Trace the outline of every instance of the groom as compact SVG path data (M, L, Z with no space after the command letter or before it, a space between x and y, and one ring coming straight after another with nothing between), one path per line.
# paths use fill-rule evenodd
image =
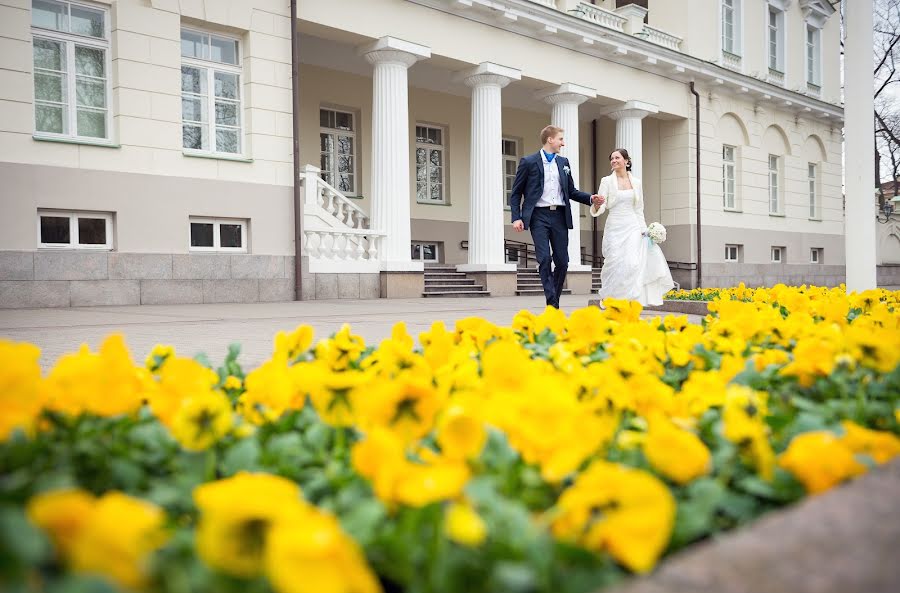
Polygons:
M557 153L565 146L562 128L549 125L541 131L542 149L537 153L521 158L509 198L513 228L518 233L530 228L534 244L539 270L547 305L558 308L568 266L568 230L573 228L573 216L570 200L586 204L602 204L604 200L600 195L591 195L575 188L569 161ZM551 274L551 258L556 267Z

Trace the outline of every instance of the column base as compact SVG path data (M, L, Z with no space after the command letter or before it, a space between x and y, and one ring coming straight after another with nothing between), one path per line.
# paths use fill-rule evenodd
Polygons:
M515 270L509 271L467 272L467 277L474 279L476 284L482 285L485 289L489 291L491 297L510 296L515 296L517 287L517 274Z
M380 292L381 298L420 298L424 291L424 271L382 271L380 274Z
M584 295L590 294L592 289L592 273L589 267L585 266L578 267L587 267L587 271L577 270L573 270L570 265L566 278L566 284L573 294Z

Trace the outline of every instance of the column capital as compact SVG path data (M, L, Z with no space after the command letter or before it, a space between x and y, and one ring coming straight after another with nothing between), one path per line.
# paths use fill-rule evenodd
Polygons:
M590 99L595 98L597 94L596 90L572 83L564 83L560 85L543 89L536 92L534 97L549 104L558 104L569 103L579 105Z
M484 62L470 69L457 72L454 77L456 80L464 82L468 87L487 86L495 86L503 88L513 81L521 79L521 71L516 69L500 65L490 62Z
M357 54L363 56L373 65L385 63L402 65L408 68L418 60L431 58L431 48L385 35L373 42L362 45L357 48Z
M658 113L658 107L652 104L640 101L633 100L627 102L620 106L612 108L603 113L614 120L626 118L633 118L642 119L648 115Z

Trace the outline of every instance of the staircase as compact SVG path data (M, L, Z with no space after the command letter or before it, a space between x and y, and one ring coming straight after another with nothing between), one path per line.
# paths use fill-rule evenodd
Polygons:
M540 277L536 267L517 267L517 287L516 294L521 296L534 295L544 295L544 293ZM571 289L564 288L562 294L566 295L571 294Z
M592 282L591 293L596 295L601 287L601 267L592 267Z
M426 264L424 271L424 288L423 297L459 298L468 297L485 297L490 296L490 292L485 289L483 285L475 284L475 280L468 278L466 273L457 271L453 265Z

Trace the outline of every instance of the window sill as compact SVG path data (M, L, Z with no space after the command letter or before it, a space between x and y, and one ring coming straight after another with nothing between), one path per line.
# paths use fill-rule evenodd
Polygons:
M809 217L808 220L811 221L817 222L821 222L824 220L820 217Z
M242 249L226 249L204 248L197 248L193 247L189 249L189 254L209 254L213 255L218 254L218 255L227 254L245 254L250 253L246 250Z
M251 158L249 158L238 155L230 155L222 153L208 153L183 150L183 155L188 157L218 160L223 160L248 163L252 163L255 161Z
M83 252L110 252L114 249L110 246L99 246L95 247L66 245L61 245L57 246L53 245L38 245L38 251L60 251Z
M783 213L774 213L770 212L769 215L771 217L775 217L784 218L787 216Z
M421 205L438 206L443 206L448 207L452 205L453 204L447 203L442 203L430 202L418 201L417 199L416 203Z
M724 213L725 212L736 213L740 213L744 212L740 209L734 208L723 208Z
M121 148L121 145L105 140L98 140L83 138L52 136L37 134L33 134L33 139L37 141L70 144L95 146L107 148Z

